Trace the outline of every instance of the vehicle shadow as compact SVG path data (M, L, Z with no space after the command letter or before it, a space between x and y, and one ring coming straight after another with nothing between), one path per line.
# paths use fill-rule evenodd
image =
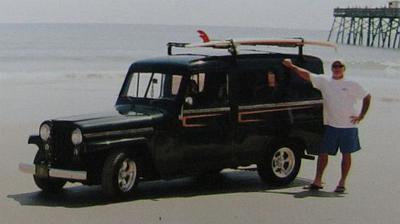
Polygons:
M273 191L268 193L270 193L287 195L291 195L299 199L311 197L322 198L340 198L345 196L345 193L327 192L329 191L319 190L303 190L299 192L287 192Z
M306 185L310 180L298 178L289 185L278 188L267 185L262 182L256 172L244 171L225 171L220 174L212 176L199 178L184 178L167 181L158 181L146 182L139 184L135 194L131 197L123 200L110 199L103 195L99 186L80 186L66 187L63 191L58 194L46 194L40 191L10 195L6 196L15 200L23 206L36 206L59 207L77 208L104 205L115 203L121 203L133 201L148 200L156 201L161 199L170 198L179 198L194 197L208 195L225 194L251 192L280 193L275 191L292 188ZM280 192L283 194L288 194L285 192Z

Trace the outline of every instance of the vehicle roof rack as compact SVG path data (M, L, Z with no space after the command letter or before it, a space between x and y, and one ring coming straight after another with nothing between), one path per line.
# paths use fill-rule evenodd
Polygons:
M167 43L168 51L168 55L172 55L172 49L173 47L184 48L191 43L172 42L168 42L170 43Z

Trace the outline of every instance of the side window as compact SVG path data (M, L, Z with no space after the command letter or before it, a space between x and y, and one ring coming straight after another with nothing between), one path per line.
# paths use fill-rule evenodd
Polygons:
M191 76L186 86L185 93L185 98L184 107L185 109L198 108L199 106L199 100L200 94L203 90L204 88L204 84L205 74L203 73L198 73L200 74L195 74Z
M268 71L260 72L255 74L256 81L254 89L254 95L253 100L250 101L253 103L273 103L282 101L283 97L284 90L284 86L280 79L282 77L278 75L276 71L272 70L266 70Z
M191 76L187 84L185 94L185 101L184 108L189 109L218 107L222 107L227 105L228 101L227 92L227 78L226 74L220 73L199 73Z
M232 86L235 86L233 93L233 98L236 98L237 104L242 105L260 104L282 102L286 94L287 89L285 84L284 75L279 71L271 69L266 70L252 71L235 74L233 76L235 80L232 81Z
M288 96L288 101L299 101L317 99L321 99L321 94L319 90L315 89L309 81L306 81L301 78L292 71L286 69L284 70L287 74L288 80L287 84L289 89ZM313 59L309 59L305 58L307 59L301 62L298 60L297 64L306 69L316 74L323 74L323 66L322 61Z
M296 75L291 73L290 76L288 84L288 91L289 89L288 96L288 101L298 101L314 99L319 99L321 96L320 90L314 89L311 83L302 79Z

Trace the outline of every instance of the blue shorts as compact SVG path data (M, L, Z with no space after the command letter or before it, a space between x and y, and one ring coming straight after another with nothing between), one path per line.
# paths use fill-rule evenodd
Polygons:
M330 126L326 126L324 136L321 144L320 153L326 153L330 155L336 155L340 147L341 153L352 153L357 151L361 149L359 141L358 132L358 128L337 128Z

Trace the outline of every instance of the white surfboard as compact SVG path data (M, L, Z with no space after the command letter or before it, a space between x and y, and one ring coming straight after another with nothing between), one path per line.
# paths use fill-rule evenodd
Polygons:
M324 41L314 41L298 39L234 39L230 40L210 41L209 42L195 43L186 45L186 47L191 48L200 47L223 48L229 48L233 46L231 45L238 46L250 46L265 45L274 46L291 47L295 47L307 45L311 45L336 48L336 45L330 42Z
M331 47L336 48L336 45L330 42L324 41L313 41L305 40L300 38L282 39L239 39L217 40L212 40L205 31L201 30L197 30L199 36L204 42L200 43L189 44L185 46L191 48L197 47L201 47L224 48L229 48L236 47L242 45L252 46L261 45L279 46L286 47L295 47L307 45L313 45L327 47Z

